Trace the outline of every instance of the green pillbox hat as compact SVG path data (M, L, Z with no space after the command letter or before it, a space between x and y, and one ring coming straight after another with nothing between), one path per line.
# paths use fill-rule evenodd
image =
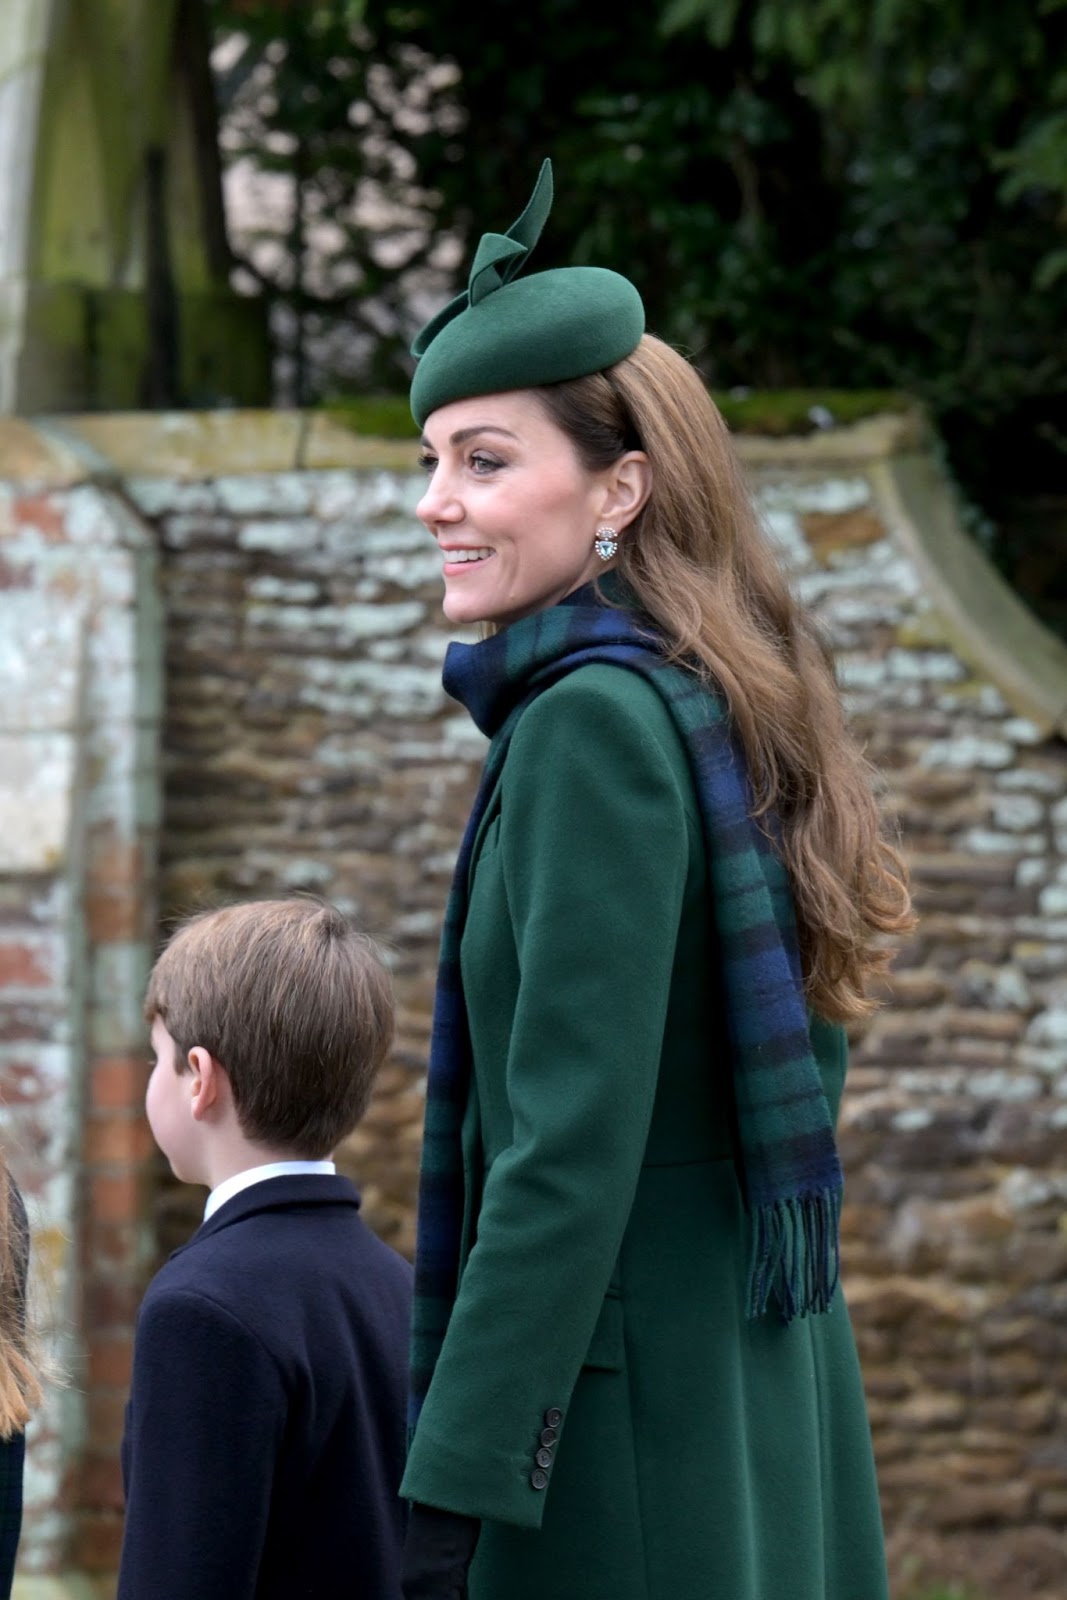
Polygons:
M423 327L410 347L417 364L410 392L411 412L420 429L434 410L457 399L565 381L608 368L634 351L644 332L644 308L636 288L622 275L597 267L560 268L516 279L538 239L551 206L553 192L551 162L545 160L526 210L505 234L487 233L480 239L467 287Z

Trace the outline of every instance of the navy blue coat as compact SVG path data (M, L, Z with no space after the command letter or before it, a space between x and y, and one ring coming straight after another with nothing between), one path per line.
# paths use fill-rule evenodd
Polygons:
M161 1269L147 1291L136 1326L133 1375L122 1454L126 1515L118 1600L287 1600L348 1594L355 1600L400 1600L399 1566L406 1510L397 1493L403 1468L411 1267L361 1222L358 1192L341 1176L303 1175L265 1179L229 1199Z

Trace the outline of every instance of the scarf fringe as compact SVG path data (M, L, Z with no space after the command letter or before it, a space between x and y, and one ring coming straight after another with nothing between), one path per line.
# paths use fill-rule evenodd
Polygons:
M753 1242L749 1273L748 1318L753 1319L765 1315L772 1300L776 1301L782 1320L788 1323L796 1317L828 1311L838 1283L840 1270L839 1225L841 1194L836 1188L827 1188L805 1196L785 1198L758 1207L753 1218Z

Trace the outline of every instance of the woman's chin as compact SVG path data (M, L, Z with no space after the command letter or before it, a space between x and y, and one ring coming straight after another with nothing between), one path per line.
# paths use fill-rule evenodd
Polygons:
M474 625L493 620L484 614L485 606L480 606L470 597L452 594L446 592L442 604L443 613L450 622L457 625Z

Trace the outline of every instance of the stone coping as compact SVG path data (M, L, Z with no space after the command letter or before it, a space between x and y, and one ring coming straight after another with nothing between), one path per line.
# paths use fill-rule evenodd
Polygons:
M1011 706L1046 734L1067 738L1067 644L1038 620L959 524L953 491L931 454L914 450L868 465L868 476L887 527L915 563L927 596L950 643L977 673L994 683Z
M935 460L926 416L918 407L796 437L734 436L745 468L812 475L857 471L868 476L888 526L916 563L933 604L960 655L998 687L1010 704L1044 733L1067 737L1067 646L1037 620L960 526L953 487ZM319 470L416 471L418 443L358 435L322 411L234 409L207 411L98 413L0 418L0 480L39 490L59 489L80 483L158 477L182 482L245 474Z
M124 412L0 419L0 480L14 480L47 488L71 486L75 481L154 477L191 481L243 474L332 469L404 471L417 469L418 443L358 436L325 414L317 411L231 409L150 413Z
M60 488L87 479L157 476L189 481L222 475L327 469L416 470L418 442L360 436L322 411L232 409L207 411L85 413L28 418L0 416L0 479ZM925 423L918 411L878 416L793 438L735 434L738 450L746 464L808 466L819 471L830 465L858 465L918 447Z

